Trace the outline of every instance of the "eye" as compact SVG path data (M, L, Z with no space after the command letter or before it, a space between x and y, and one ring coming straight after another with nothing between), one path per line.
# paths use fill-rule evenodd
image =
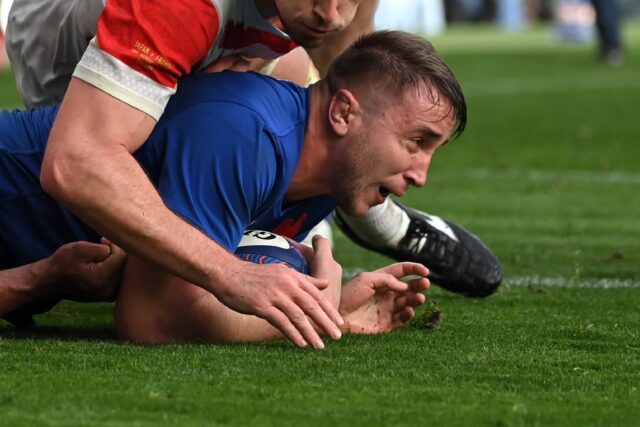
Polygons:
M421 137L412 137L414 138L410 138L410 151L412 152L416 152L420 150L424 147L425 143L425 140Z

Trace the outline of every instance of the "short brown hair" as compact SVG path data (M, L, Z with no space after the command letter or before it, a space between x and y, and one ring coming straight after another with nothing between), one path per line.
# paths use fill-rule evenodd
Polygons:
M467 106L461 87L452 72L436 52L430 42L416 35L400 31L376 31L361 37L333 61L328 71L326 79L332 92L350 84L365 81L383 82L387 93L403 94L410 89L418 90L423 83L432 87L449 101L456 124L452 133L452 139L460 136L466 127L467 117Z

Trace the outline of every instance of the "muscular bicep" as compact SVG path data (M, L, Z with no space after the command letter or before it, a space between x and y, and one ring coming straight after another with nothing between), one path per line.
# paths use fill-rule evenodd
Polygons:
M45 153L41 174L41 180L45 189L64 199L68 187L74 183L83 182L83 171L91 172L118 161L119 156L126 157L143 144L155 125L155 121L148 115L112 97L99 89L80 80L73 79L53 125Z
M49 140L48 147L49 151L68 148L90 152L106 149L110 146L118 145L123 147L130 153L139 148L145 141L151 132L156 122L151 116L111 96L100 89L81 80L73 78L57 116Z

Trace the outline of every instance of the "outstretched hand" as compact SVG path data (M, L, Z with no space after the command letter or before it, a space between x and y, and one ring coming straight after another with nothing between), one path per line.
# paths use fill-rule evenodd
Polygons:
M320 291L326 288L329 284L328 280L315 278L298 272L281 264L255 264L238 260L226 276L231 279L221 294L216 295L225 305L241 313L255 315L266 320L292 342L299 347L305 347L310 344L317 349L324 349L324 344L313 324L329 336L336 340L341 337L340 327L344 322L338 311Z
M424 303L425 297L421 292L427 289L430 283L426 277L428 273L428 269L422 265L415 263L404 262L394 264L372 272L358 274L343 286L339 311L343 315L345 322L343 331L362 334L386 333L404 325L415 316L415 307ZM406 282L399 280L406 276L421 276Z

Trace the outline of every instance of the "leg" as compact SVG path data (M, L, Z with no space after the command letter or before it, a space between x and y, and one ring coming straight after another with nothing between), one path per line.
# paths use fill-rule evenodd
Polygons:
M489 248L470 232L452 222L406 207L395 201L388 199L384 204L374 207L363 217L352 217L336 210L336 222L343 232L354 241L364 247L381 253L397 260L422 263L430 269L429 278L438 285L450 291L473 297L485 297L495 292L502 280L502 270L499 261Z
M596 22L600 43L600 50L601 60L614 65L620 62L622 58L622 44L620 32L620 5L618 0L591 0L596 13Z
M116 325L119 337L125 340L158 344L178 341L197 342L249 342L269 340L282 337L279 331L264 320L257 317L238 313L228 308L210 293L163 271L135 257L130 257L126 267L116 307ZM333 289L327 288L323 292L335 292L335 284Z

